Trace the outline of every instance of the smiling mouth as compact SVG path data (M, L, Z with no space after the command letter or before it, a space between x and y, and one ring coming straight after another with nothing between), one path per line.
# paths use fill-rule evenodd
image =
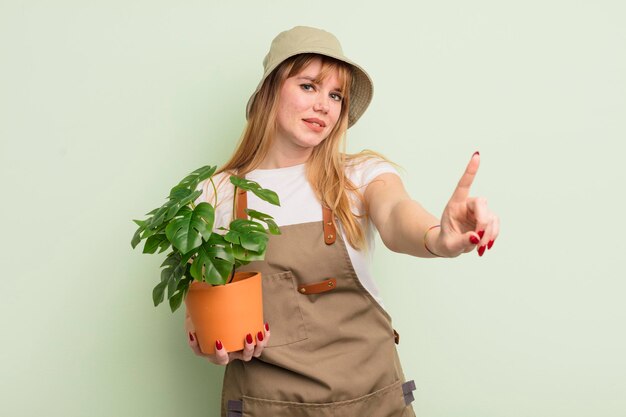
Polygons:
M322 121L318 119L304 119L302 120L314 126L319 127L326 127L326 124Z

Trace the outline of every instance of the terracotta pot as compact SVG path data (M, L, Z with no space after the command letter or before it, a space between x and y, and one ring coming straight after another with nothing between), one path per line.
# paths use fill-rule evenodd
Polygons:
M237 272L232 282L225 285L215 286L202 282L195 281L191 283L185 301L191 320L196 330L196 334L202 352L206 354L215 354L215 341L219 339L228 352L243 350L246 335L251 334L256 345L256 336L259 331L263 332L263 308L261 274L256 272Z

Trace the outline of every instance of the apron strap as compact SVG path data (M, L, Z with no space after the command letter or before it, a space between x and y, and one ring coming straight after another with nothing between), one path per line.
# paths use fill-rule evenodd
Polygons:
M247 208L247 191L237 188L236 189L236 195L234 199L233 217L237 219L247 219L247 214L245 211Z
M336 238L336 229L333 220L332 212L329 207L324 206L322 207L323 213L323 217L324 239L326 245L331 245L335 242Z
M336 239L336 228L333 219L332 211L327 206L322 206L323 216L323 224L324 240L327 246L335 243ZM248 217L245 211L247 208L247 191L237 188L233 201L233 218L240 219L247 219Z

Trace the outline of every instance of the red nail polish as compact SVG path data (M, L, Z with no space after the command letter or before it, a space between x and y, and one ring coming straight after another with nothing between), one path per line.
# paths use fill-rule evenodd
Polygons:
M475 236L473 235L471 236L470 237L470 242L473 244L478 244L480 240Z
M473 155L473 156L478 155L480 155L479 151L476 151Z
M479 256L483 256L484 252L485 252L486 246L484 245L479 247L478 252Z
M252 334L248 334L246 337L246 341L248 344L252 344L253 343L253 339L251 335Z
M192 333L190 332L188 333L189 337L189 339L192 343L194 340L194 338Z
M265 330L268 331L269 331L269 324L267 323L265 323Z
M222 350L223 346L221 342L222 341L216 340L215 345L216 349L218 350Z
M494 243L494 240L492 240L488 242L487 249L491 249Z
M483 237L485 232L484 231L483 229L482 231L478 231L477 233L482 240Z
M257 335L257 340L260 342L264 340L264 338L263 333L259 331Z

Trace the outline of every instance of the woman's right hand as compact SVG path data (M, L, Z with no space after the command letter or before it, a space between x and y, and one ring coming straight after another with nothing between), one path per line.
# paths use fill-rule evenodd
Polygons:
M216 341L215 354L204 354L201 350L195 332L188 327L188 342L190 347L196 355L204 357L209 361L218 365L226 365L230 362L237 359L245 361L249 361L254 357L259 358L267 345L270 337L269 325L265 322L265 327L263 332L258 332L256 336L257 343L255 347L253 337L250 333L244 337L244 349L239 351L231 352L227 352L222 345L220 341Z

